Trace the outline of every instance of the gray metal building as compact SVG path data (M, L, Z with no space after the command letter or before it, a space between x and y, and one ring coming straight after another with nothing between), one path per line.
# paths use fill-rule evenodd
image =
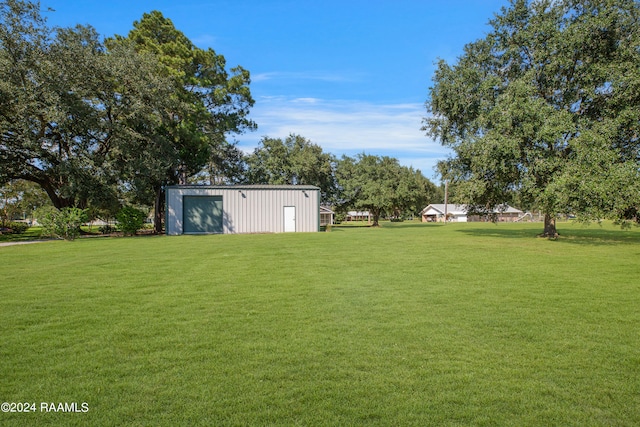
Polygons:
M194 234L213 234L291 232L317 232L320 227L320 189L314 186L290 185L249 185L227 186L201 186L184 185L166 187L166 202L165 227L167 235Z

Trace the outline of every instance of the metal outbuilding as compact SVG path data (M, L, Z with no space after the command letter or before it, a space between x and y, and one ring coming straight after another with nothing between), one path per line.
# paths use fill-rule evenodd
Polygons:
M166 187L166 206L165 227L167 235L194 234L272 233L289 232L315 232L320 230L320 189L314 186L292 185L257 185L213 186L182 185Z

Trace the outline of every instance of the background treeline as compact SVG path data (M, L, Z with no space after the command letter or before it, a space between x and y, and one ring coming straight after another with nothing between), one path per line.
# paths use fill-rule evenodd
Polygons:
M302 136L292 134L283 140L265 137L253 153L246 155L228 138L258 128L248 116L254 102L249 89L250 73L240 66L228 68L224 57L211 49L199 49L161 13L153 10L134 23L128 35L103 39L90 25L62 28L49 26L41 14L39 2L9 0L0 2L0 178L3 219L29 214L47 199L56 209L75 208L86 210L90 217L112 218L123 206L134 205L148 208L154 212L156 231L161 232L165 186L190 183L225 184L309 184L321 187L323 203L342 209L360 208L391 215L417 212L440 191L418 171L400 165L396 159L362 154L355 157L338 159Z

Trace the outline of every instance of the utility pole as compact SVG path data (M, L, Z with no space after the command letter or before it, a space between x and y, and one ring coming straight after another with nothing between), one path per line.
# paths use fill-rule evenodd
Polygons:
M445 203L444 212L444 222L446 225L448 214L448 182L449 181L445 180L445 194L444 205Z

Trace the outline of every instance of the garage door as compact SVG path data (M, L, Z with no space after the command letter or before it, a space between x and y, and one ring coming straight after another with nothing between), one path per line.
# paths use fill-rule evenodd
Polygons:
M184 233L223 233L223 207L222 196L183 196L183 207Z

